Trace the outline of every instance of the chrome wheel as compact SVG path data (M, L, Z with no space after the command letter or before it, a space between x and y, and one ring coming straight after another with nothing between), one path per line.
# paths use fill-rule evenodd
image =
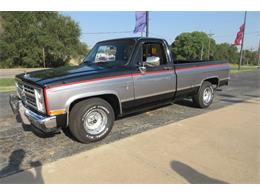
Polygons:
M205 105L209 104L213 97L213 91L212 87L208 87L204 89L203 96L203 102Z
M82 119L83 121L84 128L87 133L92 135L96 135L99 134L106 129L106 127L108 120L107 114L104 110L100 108L94 108L96 107L89 109L84 115Z

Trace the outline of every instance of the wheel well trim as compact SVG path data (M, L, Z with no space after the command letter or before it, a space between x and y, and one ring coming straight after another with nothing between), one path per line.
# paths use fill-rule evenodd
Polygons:
M210 79L217 79L217 86L219 86L219 80L220 82L219 76L211 76L209 77L208 77L202 80L200 84L200 88L202 86L203 82L204 82Z
M73 96L69 98L66 102L65 107L65 111L67 115L66 127L69 123L69 117L71 104L76 101L80 99L90 98L92 97L96 97L104 95L115 95L117 97L119 105L119 114L122 114L122 109L121 100L117 92L110 90L105 90L107 91L97 92L89 92L76 95Z

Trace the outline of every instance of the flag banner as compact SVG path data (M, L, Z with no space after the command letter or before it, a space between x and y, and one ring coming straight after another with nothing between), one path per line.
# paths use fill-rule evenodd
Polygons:
M134 33L143 32L144 32L146 25L146 11L136 11L135 14L136 22L135 26Z
M234 45L240 45L241 43L242 38L243 40L244 33L244 29L245 25L243 23L240 27L240 30L237 34L236 38L234 42Z

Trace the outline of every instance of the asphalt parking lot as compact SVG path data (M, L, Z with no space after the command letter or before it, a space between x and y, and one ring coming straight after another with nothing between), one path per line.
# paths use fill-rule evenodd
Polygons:
M109 143L122 138L158 127L185 119L194 116L233 104L239 103L255 97L260 97L259 80L260 82L260 71L255 72L248 72L232 75L230 85L229 87L224 87L222 92L217 90L215 100L211 107L207 109L202 109L194 108L189 100L180 101L168 106L129 116L116 121L113 129L110 135L101 142L88 144L84 145L77 142L70 138L69 134L66 132L49 137L44 137L36 132L31 126L21 126L12 115L11 110L8 104L8 95L11 93L0 93L0 149L0 178L37 165L46 163L87 150L89 150L100 145ZM19 158L19 154L14 152L23 150L25 154L23 159ZM11 158L12 162L8 162Z

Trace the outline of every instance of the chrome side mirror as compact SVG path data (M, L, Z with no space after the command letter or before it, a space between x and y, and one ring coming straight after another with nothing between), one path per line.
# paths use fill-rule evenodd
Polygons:
M160 58L156 56L149 56L151 57L147 57L145 64L145 65L152 66L159 66L160 64Z
M146 67L143 65L138 67L140 72L143 74L146 72Z

